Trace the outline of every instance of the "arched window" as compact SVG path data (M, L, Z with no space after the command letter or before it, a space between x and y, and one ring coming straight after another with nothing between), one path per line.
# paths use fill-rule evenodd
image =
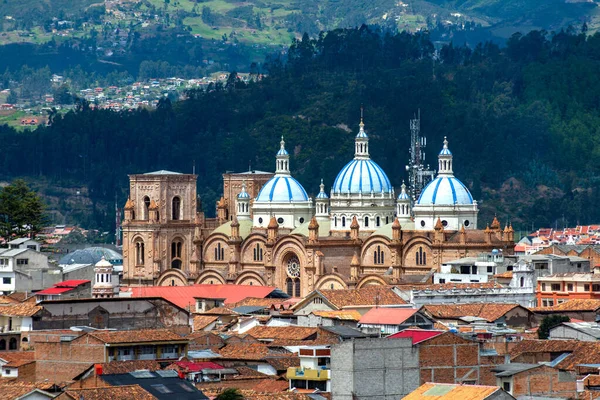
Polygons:
M136 262L136 266L143 266L145 263L145 247L144 242L140 239L138 239L135 243L136 259L135 257Z
M344 215L342 218L342 227L345 227L346 223L346 219Z
M380 218L378 215L376 218L376 226L379 227L380 225Z
M376 250L374 252L374 264L384 264L385 260L385 255L381 248L382 247L378 245Z
M16 338L12 337L9 341L9 350L16 350L17 348L17 342Z
M296 279L294 283L294 293L295 297L301 297L301 293L300 280L298 279Z
M364 221L365 227L368 227L369 225L369 218L370 217L366 216Z
M216 261L223 261L225 257L224 256L224 247L221 246L221 243L218 243L214 250L214 257Z
M182 239L175 239L171 244L171 268L180 269L181 269L182 265L183 242Z
M287 278L286 281L286 293L291 296L293 297L293 293L294 283L292 279L291 278Z
M4 339L0 339L0 350L6 350L6 340Z
M181 218L181 199L177 196L175 196L172 201L172 219L175 220L180 220Z
M144 207L143 214L143 218L144 220L148 220L149 218L149 212L150 200L148 196L145 196L143 199Z
M427 262L426 257L426 252L424 252L422 247L419 247L419 249L416 253L416 264L419 265L426 265Z
M260 244L257 243L255 248L254 249L254 261L263 261L263 250L260 245Z
M334 219L334 226L337 227L337 216L335 216Z
M521 277L520 280L520 287L524 287L524 277Z

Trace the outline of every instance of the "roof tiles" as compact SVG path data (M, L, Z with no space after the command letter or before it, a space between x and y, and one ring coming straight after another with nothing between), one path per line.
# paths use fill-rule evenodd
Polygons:
M328 301L339 309L350 306L378 305L388 305L407 304L404 300L394 292L392 291L391 287L371 285L357 289L327 290L321 290L319 291Z
M491 395L500 390L500 388L496 386L462 385L431 383L425 383L408 395L403 398L403 400L421 400L425 399L430 400L483 400L489 398Z
M87 334L96 338L105 343L110 344L132 343L151 342L171 342L175 341L179 342L188 340L167 329L147 329L143 330L115 331L96 331Z
M515 308L520 307L518 304L496 303L473 303L469 304L450 304L428 305L422 306L425 313L436 319L458 319L467 316L477 317L482 318L489 322L493 322L503 317L507 313Z

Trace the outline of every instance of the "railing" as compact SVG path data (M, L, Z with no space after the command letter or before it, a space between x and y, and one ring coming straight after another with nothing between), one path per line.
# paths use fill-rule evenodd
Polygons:
M138 357L139 360L155 360L156 358L156 354L139 354Z
M179 354L176 352L172 353L161 353L161 359L174 359L179 358Z
M330 379L330 371L326 369L313 369L305 368L305 369L294 367L289 367L286 374L288 379L312 380L323 381Z

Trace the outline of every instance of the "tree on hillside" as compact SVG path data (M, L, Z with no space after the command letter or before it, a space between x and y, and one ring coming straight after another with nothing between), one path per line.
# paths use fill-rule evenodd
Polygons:
M244 398L242 394L235 388L227 388L216 397L215 400L243 400Z
M554 328L564 322L569 322L570 318L566 316L562 315L551 315L544 318L541 323L538 329L538 335L539 339L548 339L550 329Z
M29 188L24 180L15 180L13 183L3 188L0 192L0 237L11 240L14 237L35 237L45 222L44 210L45 206L38 194Z

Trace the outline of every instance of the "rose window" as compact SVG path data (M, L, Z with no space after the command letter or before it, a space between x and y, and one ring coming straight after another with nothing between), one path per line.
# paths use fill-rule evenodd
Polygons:
M300 265L299 261L297 257L293 257L288 260L287 267L287 272L290 277L299 277L300 275Z

